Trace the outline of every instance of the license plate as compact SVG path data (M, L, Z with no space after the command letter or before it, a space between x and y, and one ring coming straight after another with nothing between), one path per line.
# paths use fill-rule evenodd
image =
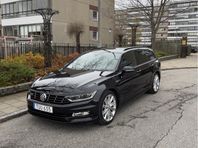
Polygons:
M53 113L53 107L43 105L35 103L34 104L34 109L37 110L49 113Z

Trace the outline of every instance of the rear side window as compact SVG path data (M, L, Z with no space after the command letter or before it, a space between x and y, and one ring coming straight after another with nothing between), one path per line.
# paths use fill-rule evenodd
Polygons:
M155 59L155 56L152 51L145 49L138 49L140 50L136 50L135 53L136 60L138 65L139 65L152 60Z
M150 60L156 59L156 58L153 52L149 50L145 50L147 51L145 52L147 56L148 56Z
M135 55L134 51L130 51L126 53L125 53L122 58L121 65L122 67L127 66L136 66L137 65L136 62Z

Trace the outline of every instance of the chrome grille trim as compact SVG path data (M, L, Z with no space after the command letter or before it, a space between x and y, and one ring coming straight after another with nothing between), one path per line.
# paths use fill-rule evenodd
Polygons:
M46 103L57 104L61 105L68 104L71 102L69 101L68 100L63 97L65 96L61 96L53 95L49 93L44 91L30 90L31 98L31 99L42 102L40 99L40 95L43 93L46 93L47 97L46 101L45 101Z

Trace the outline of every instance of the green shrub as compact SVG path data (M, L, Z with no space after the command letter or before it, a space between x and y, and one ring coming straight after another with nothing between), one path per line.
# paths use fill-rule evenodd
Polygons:
M163 51L155 51L156 56L159 57L167 56L169 54Z
M24 64L29 66L30 67L37 69L41 69L44 68L44 57L42 55L38 54L34 54L31 52L27 53L26 54L14 57L10 57L2 61L9 62L11 62Z
M14 62L0 61L0 87L6 86L13 85L30 81L34 78L35 73L34 69L27 66L19 62Z
M74 53L66 57L66 56L61 55L57 54L58 55L53 55L52 60L52 67L47 69L44 69L44 57L40 54L34 54L31 52L20 56L13 57L10 57L6 59L0 61L0 87L1 87L18 84L21 83L28 82L34 79L35 76L42 76L46 74L46 72L49 72L57 70L64 66L66 63L74 58L79 55L78 53Z

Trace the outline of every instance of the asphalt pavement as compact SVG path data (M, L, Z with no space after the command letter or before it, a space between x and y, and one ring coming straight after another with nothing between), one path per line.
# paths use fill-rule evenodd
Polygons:
M197 101L198 97L197 95L198 73L197 69L182 69L178 70L162 71L161 89L157 95L146 94L132 99L120 108L113 123L107 126L101 126L92 123L68 124L57 122L46 119L33 116L29 114L20 117L0 124L0 148L42 148L40 147L49 148L54 148L58 147L63 148L196 148L198 144L197 138L198 134L197 109Z

